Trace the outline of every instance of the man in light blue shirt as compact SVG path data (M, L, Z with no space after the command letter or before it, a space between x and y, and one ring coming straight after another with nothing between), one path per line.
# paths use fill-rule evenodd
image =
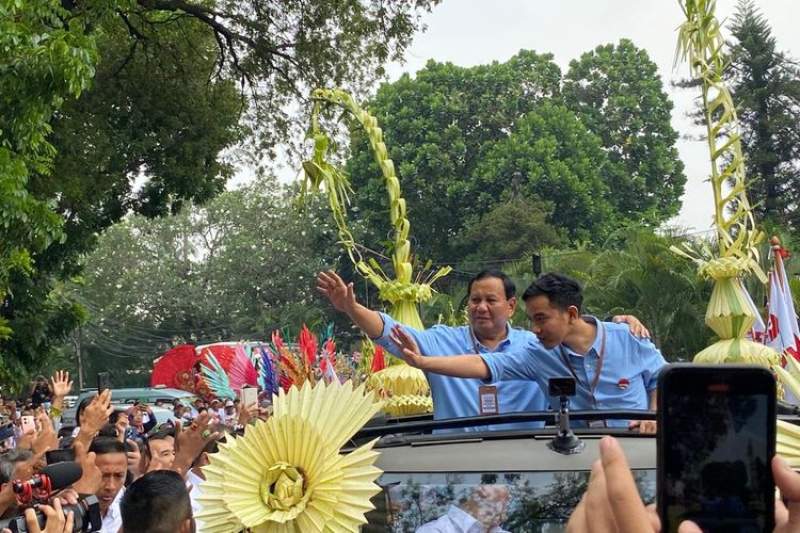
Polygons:
M460 327L436 326L422 331L409 328L403 328L414 340L422 353L432 357L436 354L442 357L466 353L477 354L522 352L537 339L531 332L509 327L508 321L514 312L516 303L514 282L499 270L487 270L476 275L468 284L468 313L470 325ZM478 416L485 414L547 410L547 399L538 385L527 378L520 380L509 379L487 383L479 379L458 379L426 372L432 395L435 420ZM321 272L317 278L318 288L331 302L337 310L344 312L370 337L394 354L399 354L400 350L389 337L397 323L388 315L367 309L355 300L351 283L347 285L335 272ZM463 431L526 429L543 426L541 422L529 422L483 426L449 430L453 432ZM495 405L481 404L481 386L485 396L495 400ZM634 317L620 317L635 326L642 327Z
M651 342L631 336L626 326L604 322L581 315L582 296L580 286L577 282L559 274L544 274L526 290L523 298L535 337L531 337L522 349L502 354L492 353L441 358L423 356L406 328L395 326L391 337L403 350L403 356L409 364L430 373L494 381L530 379L546 390L549 378L571 376L576 380L577 396L571 399L571 409L655 409L657 376L666 361ZM607 425L612 427L639 426L646 432L656 431L653 422L635 422L608 420Z

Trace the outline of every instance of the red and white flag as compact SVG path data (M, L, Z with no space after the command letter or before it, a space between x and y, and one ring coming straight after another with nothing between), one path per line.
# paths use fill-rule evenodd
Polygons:
M769 277L770 286L768 308L768 318L765 336L765 343L780 353L787 354L800 361L800 329L790 288L783 264L783 258L786 254L785 250L775 246L773 255L774 265Z

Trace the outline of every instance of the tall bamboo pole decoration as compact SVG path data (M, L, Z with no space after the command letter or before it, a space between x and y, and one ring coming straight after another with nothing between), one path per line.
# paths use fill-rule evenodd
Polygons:
M350 94L340 89L316 89L311 96L313 103L310 135L314 143L314 153L312 159L303 163L305 178L301 197L309 190L317 190L324 186L341 241L356 269L378 289L380 299L390 304L390 313L398 322L420 329L424 328L416 306L432 297L432 283L451 272L451 267L442 267L424 279L413 275L412 257L409 239L410 224L406 216L406 204L401 194L399 180L383 139L383 135L376 118L360 107ZM324 106L332 106L341 108L350 113L366 133L372 150L381 172L389 202L389 217L394 230L392 261L395 278L390 277L374 259L364 260L347 225L347 206L352 190L346 175L326 159L331 138L320 128L320 115ZM411 414L433 410L427 383L422 372L401 362L372 375L370 381L374 388L387 390L391 395L385 402L385 409L393 414Z
M723 74L727 60L723 52L724 43L719 22L715 16L715 0L679 0L686 19L680 28L676 59L688 60L692 74L701 83L703 104L711 166L710 180L715 204L714 220L719 250L716 258L707 246L698 252L687 245L673 250L697 263L699 274L715 282L705 319L706 324L718 335L720 340L697 354L693 361L705 363L722 363L747 362L769 367L780 360L775 350L744 338L756 319L740 277L752 273L766 283L766 278L758 263L757 245L765 235L756 229L746 190L745 168L737 116L731 94L723 79ZM726 183L731 188L725 191Z

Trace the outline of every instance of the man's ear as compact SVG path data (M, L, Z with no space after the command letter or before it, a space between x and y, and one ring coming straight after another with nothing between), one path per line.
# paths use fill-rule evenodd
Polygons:
M516 297L512 297L508 299L508 302L510 313L512 316L515 311L517 303L517 299Z
M581 314L579 310L575 305L567 307L567 312L569 316L570 321L573 321L577 319L581 318Z
M195 525L195 521L193 517L190 517L182 522L179 529L179 533L195 533L196 526Z

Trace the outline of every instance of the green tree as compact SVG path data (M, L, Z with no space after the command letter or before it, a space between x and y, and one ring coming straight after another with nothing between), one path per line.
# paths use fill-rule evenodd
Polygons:
M473 200L467 204L479 212L486 212L516 179L521 193L551 203L554 211L546 218L549 224L564 229L572 240L591 240L608 233L614 226L615 214L611 205L611 192L603 178L608 160L597 137L586 129L579 118L564 106L550 102L541 102L534 111L528 113L519 120L507 138L493 144L476 169L474 179L465 184Z
M19 280L26 281L41 268L35 256L54 242L64 238L61 219L52 211L51 198L38 198L28 189L32 174L45 174L51 171L54 148L48 141L51 115L62 106L65 99L78 96L89 84L94 72L95 54L95 41L86 31L90 19L70 20L58 1L40 0L23 3L0 1L0 298L0 340L18 339L21 333L15 330L19 320L30 323L36 329L27 333L27 340L36 340L49 334L46 326L20 308L19 299L27 297L14 289ZM4 345L0 345L0 375L10 383L22 378L20 362L10 355ZM56 305L56 298L49 295L40 303L44 306ZM42 355L32 354L34 360L42 361Z
M178 210L184 200L204 201L221 191L232 170L219 154L242 138L238 124L242 103L233 82L212 78L216 65L212 56L197 58L197 46L213 48L213 36L194 19L167 19L148 35L142 51L131 54L126 27L120 17L108 17L97 40L101 55L92 88L83 92L80 98L66 102L55 114L49 141L54 149L51 171L32 173L25 189L34 197L48 202L52 217L61 216L63 239L37 251L35 255L36 270L29 275L11 277L8 303L15 311L6 315L15 334L1 344L8 359L38 366L79 322L85 313L67 298L51 298L51 293L62 281L79 274L82 255L90 251L99 234L129 212L141 212L152 215Z
M448 261L454 260L453 239L471 213L480 212L473 203L475 193L469 182L475 175L475 169L493 143L505 138L520 116L532 110L541 99L556 96L559 90L560 71L549 54L522 51L506 62L467 68L430 61L414 78L405 74L397 82L382 85L369 107L383 128L390 156L396 163L416 242L415 249L419 256ZM374 229L375 240L384 240L389 230L385 218L387 207L378 169L363 134L356 129L353 133L352 155L346 167L358 193L355 199L366 226Z
M800 157L800 126L797 119L800 108L800 71L793 60L780 51L767 21L751 1L740 0L730 28L734 40L729 47L730 63L725 75L730 83L739 114L749 193L757 218L796 230L800 224L800 171L797 164Z
M539 250L543 247L560 245L560 233L546 221L552 213L552 206L539 200L518 196L514 196L467 223L458 238L464 261L478 263L529 257L531 252Z
M419 25L419 14L433 7L440 0L399 0L391 2L364 2L360 0L222 0L204 1L182 0L115 0L116 14L126 27L129 37L125 42L132 52L146 51L149 43L169 49L175 41L152 37L166 21L187 19L203 26L212 45L200 40L194 53L203 64L209 58L218 65L213 75L229 80L236 80L248 105L246 120L254 129L251 139L259 150L258 159L270 155L276 143L286 144L289 131L299 131L293 115L314 87L341 86L361 93L382 75L385 61L399 60ZM73 0L63 0L79 14L86 8ZM196 44L188 34L184 38L187 44Z
M705 307L711 293L711 284L698 278L694 265L670 251L669 247L680 242L679 238L655 235L651 230L628 229L615 234L592 262L585 278L585 302L587 310L603 317L616 314L634 314L650 329L654 341L668 360L691 360L697 352L708 345L712 334L704 325Z
M668 219L678 213L686 179L675 143L679 136L670 123L673 105L664 90L656 65L644 50L636 47L630 40L623 39L617 44L602 45L572 61L564 79L562 91L565 104L579 116L588 129L600 137L610 162L605 168L604 177L613 193L611 201L621 219L639 222L643 220L655 225Z
M130 217L105 231L96 248L87 258L84 284L73 288L79 302L88 308L92 316L82 329L82 345L88 356L87 375L106 366L112 368L119 381L143 383L154 358L174 343L267 338L271 330L285 328L296 332L303 322L314 328L327 323L326 308L315 305L314 278L319 270L332 267L339 257L335 228L327 222L326 205L316 197L302 217L293 208L290 194L279 189L274 182L262 180L242 189L222 193L202 206L188 204L175 216L152 219L141 216ZM346 339L349 329L343 326L336 332ZM128 381L123 370L136 370Z
M246 138L245 151L255 159L268 159L275 144L284 140L290 131L290 113L313 86L339 84L362 90L378 75L383 61L399 57L418 26L417 13L434 5L436 0L402 1L380 6L352 0L343 2L223 1L123 0L95 3L40 1L0 3L0 70L4 75L0 84L0 145L20 153L0 152L0 194L3 200L0 263L0 331L3 360L21 376L25 368L40 367L64 336L81 320L81 307L53 292L65 280L80 273L80 256L91 251L98 234L130 212L158 215L179 211L185 200L204 202L220 192L231 172L231 147ZM78 101L61 107L63 97L85 90L95 71L94 38L100 38L101 55L95 87ZM48 144L51 116L56 118Z

